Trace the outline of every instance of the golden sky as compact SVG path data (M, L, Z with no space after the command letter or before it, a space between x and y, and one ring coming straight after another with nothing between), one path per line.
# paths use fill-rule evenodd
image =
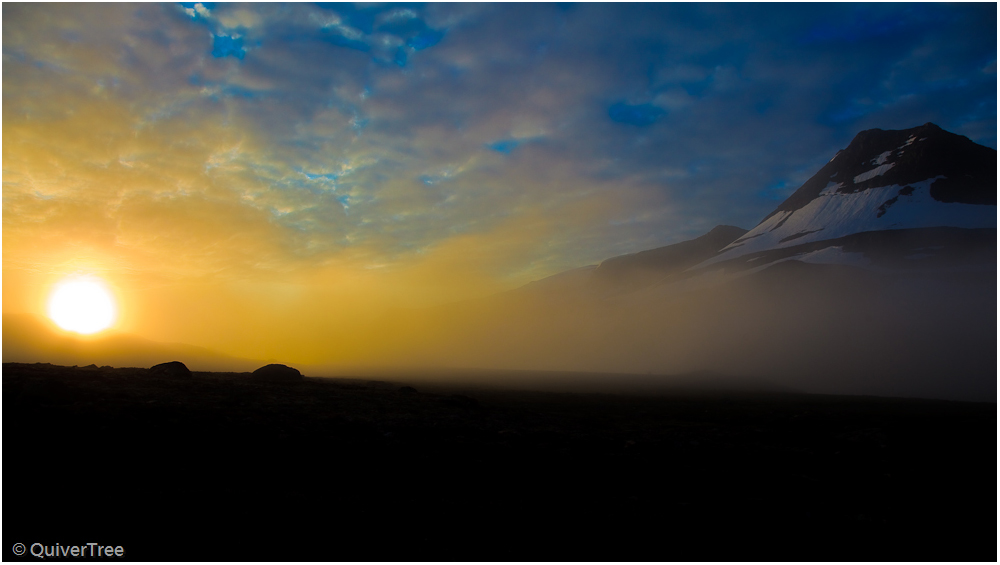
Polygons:
M688 239L724 223L750 227L856 133L868 125L907 127L930 120L995 147L995 111L976 110L984 96L995 98L995 51L983 53L963 19L978 21L972 8L928 7L954 15L964 34L927 32L926 17L874 7L864 20L846 9L796 7L777 23L765 10L745 14L679 7L440 5L399 7L190 4L3 5L3 312L42 315L52 286L67 275L86 274L102 277L115 292L121 313L114 329L161 341L190 343L238 356L313 363L348 358L364 328L394 308L433 305L487 295L609 257ZM912 111L913 90L901 76L922 80L928 57L917 48L952 40L953 60L932 79L963 84L950 116L926 116L937 95L917 92L923 107ZM864 38L884 39L877 22L895 18L911 49L858 61L851 53L868 48ZM859 26L862 37L781 34L830 22ZM850 88L831 86L818 72L839 69L838 85L865 76Z

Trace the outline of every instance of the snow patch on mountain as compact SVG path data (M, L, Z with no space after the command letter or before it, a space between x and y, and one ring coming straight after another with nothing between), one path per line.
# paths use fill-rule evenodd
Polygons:
M843 187L844 183L840 182L835 183L831 181L827 185L820 193L820 195L826 195L831 194L836 192Z
M866 181L877 176L883 175L895 165L895 163L885 163L887 164L882 164L876 168L861 174L854 177L853 181L856 184ZM872 160L881 163L885 162L885 154L890 152L885 152L877 158Z
M872 164L877 165L881 165L885 163L891 155L893 151L887 151L880 154L879 156L872 160Z
M904 186L894 185L873 188L853 193L838 193L836 184L831 183L814 199L803 207L793 211L779 211L722 250L720 254L694 268L698 268L751 253L794 246L811 242L832 239L867 231L940 227L978 228L997 228L997 210L995 206L940 202L930 196L930 186L942 176L938 176Z

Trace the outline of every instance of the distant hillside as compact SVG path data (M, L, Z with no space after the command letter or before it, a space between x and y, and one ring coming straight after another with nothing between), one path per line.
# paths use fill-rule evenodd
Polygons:
M73 334L61 330L41 318L27 314L4 314L2 319L3 327L3 362L46 362L55 364L84 366L92 364L119 367L147 367L168 361L179 360L193 370L214 371L248 371L260 367L264 362L231 357L203 348L185 344L155 342L124 333L105 332L93 337Z
M662 281L689 268L715 256L728 245L745 234L747 230L733 226L719 225L706 234L695 239L646 251L611 258L602 262L594 272L592 278L593 284L606 288L614 288L626 291L639 289Z

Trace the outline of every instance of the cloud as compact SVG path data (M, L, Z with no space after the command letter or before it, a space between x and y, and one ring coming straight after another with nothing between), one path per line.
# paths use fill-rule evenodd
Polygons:
M191 17L196 19L199 17L209 17L212 11L200 2L195 3L185 2L179 3L183 8L184 12Z
M696 103L697 99L691 95L683 88L676 87L659 92L651 103L668 111L674 111L683 109Z
M249 29L257 27L261 24L262 18L259 14L249 9L240 8L232 11L221 11L217 12L216 17L220 24L228 29Z

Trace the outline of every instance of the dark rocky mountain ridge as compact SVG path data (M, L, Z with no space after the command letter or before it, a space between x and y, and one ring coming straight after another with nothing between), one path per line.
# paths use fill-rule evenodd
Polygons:
M813 200L831 183L843 183L837 192L847 194L887 185L905 186L939 176L930 187L931 195L936 201L972 204L997 204L997 151L977 144L966 137L948 132L929 122L921 126L904 130L889 130L873 129L860 132L846 149L840 151L822 168L761 222L781 211L794 211L800 209ZM885 172L864 179L864 175L876 167L890 165Z
M759 252L788 249L802 244L836 240L867 232L950 228L979 230L996 228L996 151L928 123L920 127L896 131L868 130L861 133L808 181L752 229L699 267L757 253L757 266L761 265ZM832 243L822 258L814 255L808 259L815 262L850 263L866 267L871 261L863 249L860 256L848 257Z

